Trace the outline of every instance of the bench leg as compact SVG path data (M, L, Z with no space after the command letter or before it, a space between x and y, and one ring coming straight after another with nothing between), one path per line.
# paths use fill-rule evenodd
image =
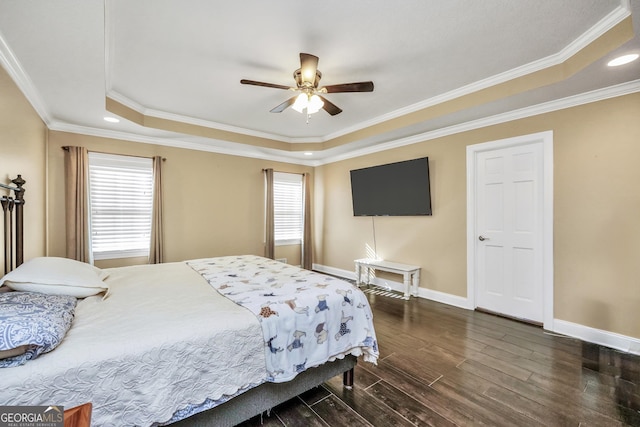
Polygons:
M412 282L411 283L411 278L409 273L405 273L403 274L404 280L404 289L405 287L404 295L404 299L409 301L410 297L410 293Z

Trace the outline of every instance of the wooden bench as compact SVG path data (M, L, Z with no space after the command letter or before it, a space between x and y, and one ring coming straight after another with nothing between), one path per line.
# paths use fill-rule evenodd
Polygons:
M376 259L366 258L355 260L356 285L364 283L371 284L371 279L375 270L380 270L403 275L404 283L404 299L409 299L411 295L418 296L418 291L420 279L420 273L421 267ZM364 273L366 281L361 280Z

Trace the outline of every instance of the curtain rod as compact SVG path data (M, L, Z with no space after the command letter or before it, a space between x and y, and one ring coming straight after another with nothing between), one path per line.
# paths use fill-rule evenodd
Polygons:
M274 172L281 173L298 174L303 175L307 173L309 172L301 172L303 173L297 172L287 172L283 171L273 170ZM269 168L264 168L263 167L262 172L266 172Z
M17 187L13 187L5 184L0 183L0 187L10 190L17 191L23 191L23 189Z
M127 155L111 153L104 152L98 151L90 151L93 152L103 154L117 155L121 155L125 156L143 158L153 158L153 156L151 157L145 156ZM61 149L65 150L63 151L67 151L69 150L69 146L62 146ZM162 157L162 161L166 161L167 159L164 157Z

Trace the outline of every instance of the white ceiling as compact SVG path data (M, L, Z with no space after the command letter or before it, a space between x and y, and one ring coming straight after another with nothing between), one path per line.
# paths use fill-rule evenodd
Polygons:
M451 132L640 90L640 61L614 69L605 66L606 61L622 53L640 52L640 39L638 35L561 81L432 117L383 132L362 133L343 144L304 155L294 144L330 141L370 127L562 63L632 14L634 28L640 28L640 0L452 0L444 1L328 0L317 2L302 0L215 2L208 0L0 0L0 61L51 129L310 164L319 164ZM289 108L279 115L268 111L293 95L288 91L239 84L240 78L294 86L293 71L300 67L299 52L318 55L323 85L373 80L375 92L326 94L326 98L344 110L334 117L321 110L306 123L305 116ZM145 127L123 118L118 125L104 122L106 96L148 117L167 119L285 143L285 149L238 143L238 138L206 137Z

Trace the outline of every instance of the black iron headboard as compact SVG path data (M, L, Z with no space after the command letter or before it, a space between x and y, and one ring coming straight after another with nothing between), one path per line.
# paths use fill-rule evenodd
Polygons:
M4 195L0 197L4 220L4 264L5 274L23 263L23 208L25 203L24 194L25 190L23 187L26 182L19 174L16 178L11 181L15 186L8 185L0 183L0 187L9 191L9 195Z

